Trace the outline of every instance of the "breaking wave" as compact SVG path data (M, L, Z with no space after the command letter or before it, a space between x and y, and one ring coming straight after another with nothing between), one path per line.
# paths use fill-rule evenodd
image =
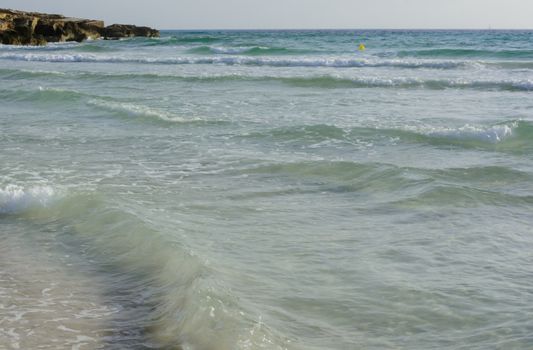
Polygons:
M0 69L0 77L11 79L20 79L50 77L69 79L126 79L153 81L170 80L192 82L225 82L229 81L258 82L279 82L290 86L316 88L399 88L403 89L418 88L434 90L453 89L465 89L511 91L533 91L533 81L528 79L518 80L480 80L458 79L430 79L399 77L392 78L372 77L346 77L331 75L299 76L253 75L238 74L206 75L181 75L146 73L108 73L86 72L64 72L36 70Z
M56 190L49 186L39 186L25 187L11 184L4 187L5 188L0 188L0 214L17 214L33 208L44 207L52 203L52 202L57 196Z
M455 69L469 66L476 63L466 61L448 60L387 60L356 58L322 57L305 58L307 57L291 58L257 57L236 56L228 57L156 57L158 58L147 57L104 56L87 54L37 54L5 53L0 55L0 59L13 60L45 62L87 62L120 63L159 64L210 64L233 65L267 66L278 67L334 67L338 68L361 67L382 67L443 69Z
M513 128L516 128L516 123L509 125L506 124L493 126L487 128L483 128L470 125L466 125L458 128L435 128L425 132L427 136L438 138L444 138L452 140L471 140L492 143L498 143L513 135Z
M342 143L365 145L371 145L375 143L389 142L398 143L420 143L438 146L453 146L465 148L476 148L509 153L519 153L530 152L533 148L533 125L525 121L514 121L490 126L465 125L458 127L408 126L393 128L367 127L341 128L330 125L311 125L272 129L238 136L239 138L260 140L265 139L275 143L296 144L306 147L314 147L318 145L328 145L332 142L337 144Z
M533 125L528 122L519 120L487 126L467 124L459 127L445 127L423 126L411 127L407 126L398 130L392 129L384 130L385 134L397 138L402 141L431 144L436 146L443 145L450 145L467 148L476 148L509 153L520 153L529 152L533 146L532 138L533 134Z
M403 77L393 78L381 78L377 77L359 78L349 78L329 76L317 76L313 77L277 77L272 79L279 80L290 85L305 87L344 88L370 88L374 87L381 88L422 88L434 90L438 90L451 88L464 89L494 90L515 91L533 91L533 81L529 80L503 80L499 81L481 80L451 79L432 79L428 80L419 78L407 78Z
M193 118L187 120L175 114L169 112L158 110L157 109L142 105L124 102L108 101L93 99L86 102L89 105L108 111L135 117L155 118L161 120L169 122L187 122L201 120Z
M8 79L21 79L50 77L66 79L113 79L136 80L140 79L157 82L162 80L194 82L225 82L229 81L258 82L279 82L290 86L316 88L398 88L402 89L419 88L432 90L455 89L464 89L510 91L533 91L533 80L526 79L492 80L446 79L431 79L400 77L391 78L373 77L346 77L334 75L292 76L231 74L211 75L181 75L146 73L108 73L86 72L66 72L20 69L0 69L0 77Z

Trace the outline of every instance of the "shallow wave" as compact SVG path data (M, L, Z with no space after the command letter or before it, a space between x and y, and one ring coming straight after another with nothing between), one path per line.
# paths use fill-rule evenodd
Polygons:
M298 194L338 193L365 196L365 206L382 205L423 207L426 205L439 207L453 205L455 201L463 206L475 206L488 204L499 206L520 206L533 204L533 193L508 191L512 183L517 189L528 185L533 177L532 174L510 168L491 166L472 168L424 169L426 168L401 167L390 164L374 163L362 163L342 161L319 160L312 161L277 163L233 171L251 177L255 177L257 181L268 181L272 176L297 185L279 189L275 191L259 190L240 193L231 197L238 200L280 196L290 196Z
M469 140L493 143L498 143L513 135L513 129L517 127L518 123L513 123L509 125L506 124L493 126L484 128L471 125L467 125L457 128L431 128L426 131L421 131L426 135L431 137L448 139L453 140Z
M93 107L122 116L141 118L153 121L158 121L168 123L192 123L221 124L226 122L221 120L207 121L197 117L189 117L185 118L179 115L152 107L136 103L124 102L101 96L88 94L74 90L42 87L32 90L0 90L0 100L15 102L36 102L49 105L56 105L59 101L63 107L68 103L79 105L80 102L84 102L87 106Z
M517 153L528 152L533 146L533 126L530 122L518 120L488 126L484 125L474 125L468 124L456 127L434 126L408 126L398 129L386 129L382 131L386 134L403 141L428 143L435 145L452 145L469 148L484 148L490 150Z
M208 43L217 42L223 39L218 37L206 35L188 35L186 36L173 36L168 38L152 39L151 41L153 44L164 45L179 43Z
M15 186L8 186L0 192L0 204L6 197L10 203L9 212L17 213L33 205L40 205L44 209L40 215L31 218L38 227L44 222L51 229L45 233L51 235L48 239L58 241L63 248L90 263L90 271L79 271L92 277L96 272L99 281L103 281L100 298L114 310L106 316L112 318L112 323L101 323L99 334L104 335L99 340L108 348L132 348L147 344L152 349L204 349L209 350L252 349L282 349L283 341L264 324L257 327L257 315L239 302L238 298L218 279L217 271L209 267L206 262L176 240L176 235L167 235L164 231L153 228L146 219L144 206L136 208L114 200L97 193L74 193L48 205L55 192L51 189L34 187L26 189ZM53 303L48 308L53 311Z
M461 207L465 208L478 207L482 205L499 206L507 208L509 207L524 206L529 208L533 202L533 196L529 196L515 195L489 189L480 189L472 187L468 187L464 185L442 185L432 186L418 194L414 196L397 201L393 203L395 206L421 208L436 207L440 208L445 207L452 207L456 208Z
M0 99L11 101L18 101L39 102L49 104L56 104L58 101L63 103L79 101L81 99L85 97L92 97L95 95L90 95L74 90L43 87L41 86L33 90L0 90Z
M44 77L48 76L53 77L70 77L66 72L54 71L35 70L27 69L4 69L0 68L0 77L10 79L23 79L35 77Z
M278 128L239 135L238 138L253 139L265 139L274 142L301 142L311 144L319 143L323 141L328 141L332 140L339 141L348 140L350 137L350 129L343 129L336 126L324 124L318 124L314 125L295 126Z
M533 69L533 62L531 61L485 61L483 64L489 67L492 67L498 69L521 69L526 71L529 73L530 70Z
M177 115L146 106L137 104L122 102L98 100L97 99L87 100L87 104L101 109L137 117L141 117L154 118L170 122L183 122L201 120L193 118L187 120Z
M275 175L280 176L286 175L297 176L299 179L306 180L319 177L332 182L344 182L348 181L353 184L357 184L364 187L372 187L372 183L368 181L373 178L379 181L386 182L401 175L402 169L391 165L376 163L360 163L341 161L319 160L321 161L309 161L282 163L263 165L253 168L239 171L240 173L253 174L263 174L269 176Z
M0 188L0 214L17 214L34 208L45 207L53 202L58 196L57 192L50 186L40 186L24 187L12 184L4 187L5 188Z
M448 48L442 48L440 49L407 50L399 51L397 54L398 57L431 57L438 58L442 57L451 58L487 58L510 59L515 58L520 59L529 58L533 58L533 50L494 50L472 49Z
M318 125L300 126L285 128L280 128L267 131L244 135L244 137L262 137L266 136L278 139L291 139L294 137L312 137L317 139L328 138L340 139L360 135L367 135L384 133L388 134L401 135L416 134L436 138L443 138L453 140L472 140L490 143L498 143L513 135L513 132L521 126L524 130L527 124L524 122L515 122L487 127L467 125L455 128L441 127L407 127L395 129L372 128L358 127L349 129L336 127L331 125Z
M162 110L137 103L125 102L95 98L87 101L86 104L104 111L110 112L120 116L137 118L140 120L155 122L161 122L168 126L169 124L179 125L189 124L194 125L223 125L229 123L228 121L218 119L208 120L200 117L190 116L184 117L174 113Z
M66 72L20 69L0 69L0 76L9 79L21 79L47 77L53 77L69 79L99 79L103 78L133 80L143 79L149 81L158 81L162 80L196 82L225 82L229 81L256 82L280 82L289 86L315 88L398 88L402 89L417 88L435 90L454 89L494 90L509 91L533 91L533 80L479 80L457 79L426 79L401 77L391 78L369 77L358 77L354 78L331 75L299 76L251 75L236 74L218 75L204 75L194 76L149 73L109 73L87 72Z
M218 37L212 36L199 36L193 35L191 36L164 36L156 38L141 38L143 37L125 38L114 42L122 46L134 46L145 47L174 46L179 46L195 44L207 44L214 43L224 40Z
M339 68L360 67L387 67L408 68L415 69L419 68L438 69L453 69L462 68L479 64L475 62L452 60L445 61L441 60L388 60L357 58L319 57L284 58L262 57L248 57L244 56L226 57L171 57L167 58L145 57L105 56L85 54L19 54L4 53L0 55L0 59L45 62L87 62L120 63L161 64L210 64L233 65L269 66L276 67L335 67Z
M118 51L117 48L98 45L87 43L86 44L74 47L72 51L83 52L95 53L106 52L114 52Z
M239 170L237 174L243 174L260 182L268 183L273 175L288 186L279 187L277 182L275 190L258 190L239 193L231 198L238 200L245 200L269 197L280 197L300 195L315 195L329 193L352 196L361 204L361 210L393 210L409 208L421 209L455 207L474 208L487 205L496 207L513 208L521 207L530 208L533 203L533 192L529 190L533 174L503 166L486 166L470 168L455 168L433 169L410 167L402 167L390 164L378 163L363 163L340 161L319 160L312 161L277 163Z
M411 127L407 126L399 130L384 130L385 133L402 141L411 142L432 144L437 146L444 145L451 145L460 147L486 149L492 151L521 154L530 152L533 148L533 126L530 122L519 120L488 126L467 124L459 127L449 127L421 126Z
M380 78L376 77L364 78L348 78L329 76L317 76L315 77L290 77L286 78L282 77L273 79L282 81L288 84L297 86L308 87L339 88L365 88L369 87L388 88L423 88L437 90L452 88L463 89L467 89L517 91L533 91L533 81L529 80L503 80L499 81L483 80L450 79L448 80L428 80L416 78L407 78L403 77L395 78Z
M231 198L235 200L246 200L271 197L282 197L298 195L321 195L328 193L339 195L355 195L363 200L370 207L376 204L389 201L393 198L401 198L412 189L424 185L425 180L414 179L406 177L402 168L390 164L374 163L361 163L345 161L318 160L314 161L277 162L246 169L234 170L230 172L251 178L265 184L250 191L245 191L234 194ZM277 181L275 188L267 186L274 176ZM278 186L278 180L286 186ZM380 193L387 193L387 198L383 197Z
M264 140L275 143L296 144L306 147L327 147L331 145L342 143L365 148L375 144L404 143L418 143L439 146L453 146L465 148L477 148L493 151L522 154L533 151L533 126L530 122L522 121L512 121L505 123L487 126L479 125L466 125L455 127L433 126L407 126L395 128L373 127L364 127L342 128L330 125L312 125L277 128L238 136L238 138Z
M57 51L61 52L69 50L80 52L113 52L117 51L117 48L109 46L99 40L95 41L86 41L81 43L75 42L69 42L49 43L43 46L23 45L4 45L0 44L0 52L5 51L27 51L34 52L32 51L44 52Z
M284 48L256 46L227 47L222 46L200 46L188 50L189 53L206 55L207 54L241 55L257 56L266 55L264 56L273 55L292 55L313 53L315 51L308 50L304 50Z
M43 46L29 45L8 45L0 44L0 51L3 50L11 51L12 50L36 50L40 51L57 50L66 50L78 47L84 44L76 42L59 42L57 43L49 43Z
M472 183L477 186L480 184L485 184L487 188L493 189L502 186L502 180L505 179L504 183L507 185L525 183L533 181L533 174L506 166L488 165L490 166L483 166L463 168L437 169L432 169L424 170L424 172L436 179L442 180L448 182L452 182L458 185L466 183Z

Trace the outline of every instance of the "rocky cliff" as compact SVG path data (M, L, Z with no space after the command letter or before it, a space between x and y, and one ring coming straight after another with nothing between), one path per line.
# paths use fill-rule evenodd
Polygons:
M115 39L134 36L159 37L159 31L148 27L139 27L132 25L125 25L115 24L105 27L103 21L64 17L63 15L47 14L0 9L0 43L8 45L43 45L48 42L81 41L88 39L95 39L99 38L110 39Z

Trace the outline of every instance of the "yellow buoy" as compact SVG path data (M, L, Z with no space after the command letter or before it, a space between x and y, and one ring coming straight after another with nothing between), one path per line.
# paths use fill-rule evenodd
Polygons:
M358 49L360 50L358 51L364 51L366 48L364 44L362 43L360 44Z

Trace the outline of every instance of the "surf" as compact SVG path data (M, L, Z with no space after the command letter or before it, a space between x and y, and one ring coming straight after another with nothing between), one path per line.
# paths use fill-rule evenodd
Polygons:
M153 348L180 349L189 347L209 349L234 349L235 344L248 344L256 347L277 348L275 335L264 325L260 328L256 327L257 316L243 306L235 303L235 298L223 287L213 288L220 285L216 272L186 247L168 234L154 228L134 210L124 208L100 193L69 190L57 196L52 186L40 187L8 185L0 190L0 217L4 220L14 217L53 229L44 240L59 240L64 254L76 254L81 260L79 273L84 277L106 282L102 297L109 307L107 316L95 314L103 322L93 331L97 334L128 330L129 337L103 337L99 340L111 347L128 346L142 342ZM112 324L105 324L110 316Z
M248 57L244 56L230 57L210 57L203 58L185 57L187 56L163 58L111 56L80 54L16 54L4 53L0 55L0 59L7 60L14 60L34 62L48 62L79 63L86 62L119 63L160 64L182 65L205 64L238 65L284 67L330 67L339 68L362 67L392 67L408 69L418 69L422 68L437 69L455 69L468 66L473 63L468 62L452 61L395 60L379 60L359 58L341 58L335 57L329 58L284 58Z

